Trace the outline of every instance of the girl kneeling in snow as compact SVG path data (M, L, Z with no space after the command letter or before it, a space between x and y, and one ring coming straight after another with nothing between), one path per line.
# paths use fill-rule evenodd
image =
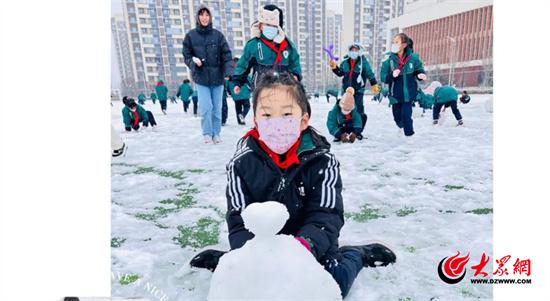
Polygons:
M328 113L327 120L327 126L329 131L335 138L332 142L354 143L356 139L362 139L361 133L362 129L362 121L361 116L355 108L354 93L354 89L349 86L346 90L344 95L340 101L336 103L332 110Z
M255 127L251 130L239 141L236 153L227 166L228 182L226 193L228 208L226 216L231 249L238 249L255 236L244 227L241 213L246 206L256 202L276 201L286 205L290 217L279 234L293 235L317 260L333 277L339 286L343 297L347 295L356 276L363 267L385 266L395 262L396 256L390 249L380 244L339 247L338 242L339 233L344 223L343 213L342 182L339 173L339 163L330 151L330 143L308 124L311 112L303 86L290 75L283 73L279 74L267 73L259 80L253 95L253 106ZM220 257L226 252L214 250L205 250L191 260L191 266L214 270Z
M142 106L137 104L134 99L125 97L123 98L123 102L125 105L122 111L123 120L126 131L130 131L133 129L136 131L138 131L140 127L139 123L142 123L144 127L148 127L150 123L153 128L157 126L155 119L153 115L150 111L146 111Z

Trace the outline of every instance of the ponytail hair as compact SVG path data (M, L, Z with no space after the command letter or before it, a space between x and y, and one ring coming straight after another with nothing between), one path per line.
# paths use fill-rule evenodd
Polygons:
M399 33L395 36L398 37L400 37L400 39L402 43L406 43L407 45L405 49L408 48L412 51L410 52L414 52L413 45L413 40L408 36L404 33Z

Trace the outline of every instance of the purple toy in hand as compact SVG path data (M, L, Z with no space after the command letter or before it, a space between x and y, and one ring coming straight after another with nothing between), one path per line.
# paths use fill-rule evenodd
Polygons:
M323 48L323 50L327 53L331 60L337 61L340 58L334 54L334 45L332 43L327 47Z

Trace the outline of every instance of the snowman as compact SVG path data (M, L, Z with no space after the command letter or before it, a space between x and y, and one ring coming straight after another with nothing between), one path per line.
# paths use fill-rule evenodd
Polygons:
M340 290L337 284L330 274L318 263L312 254L293 237L288 235L277 234L290 216L284 204L272 201L261 203L254 203L248 206L241 214L246 228L256 236L248 241L243 247L233 250L221 257L217 267L211 279L210 288L207 299L211 301L226 300L311 300L321 301L328 300L342 300Z

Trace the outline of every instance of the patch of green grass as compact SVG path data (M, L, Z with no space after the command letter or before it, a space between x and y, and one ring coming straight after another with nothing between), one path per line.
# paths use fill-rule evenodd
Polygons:
M204 247L210 245L214 245L218 243L219 231L219 226L221 222L208 217L205 218L201 218L194 226L183 226L181 225L177 227L179 233L177 237L173 237L173 240L183 248L189 246L195 248L195 249Z
M192 173L196 173L201 174L199 173L204 173L208 172L208 170L202 169L189 169L185 171Z
M466 213L471 213L475 214L480 215L492 214L493 213L493 209L491 208L476 208L478 209L469 210L471 211L466 211Z
M475 295L471 292L468 290L464 288L461 291L462 296L467 297L479 299L479 297Z
M345 218L350 218L358 222L367 222L365 221L386 217L386 216L379 214L379 209L373 208L369 208L368 204L361 206L361 210L358 212L345 213Z
M174 178L175 179L182 180L186 177L183 176L184 172L182 171L175 171L161 170L157 170L156 172L159 176L164 177Z
M414 213L418 211L412 207L405 207L401 209L400 208L397 212L396 210L396 215L400 217L403 217Z
M139 279L139 275L135 274L126 274L128 275L124 275L119 281L120 284L123 285L127 285L132 283L138 280Z
M364 171L378 171L379 169L377 165L372 165L372 166L365 168Z
M415 253L416 252L416 248L413 246L409 246L405 248L407 252L411 253Z
M158 202L164 205L174 205L174 207L164 207L160 206L153 208L153 212L142 212L135 214L135 217L143 220L156 222L158 218L163 218L168 216L168 214L174 213L184 208L189 208L197 203L193 195L199 191L197 188L178 188L179 192L176 196L176 198L165 199ZM162 228L169 228L166 226L162 225L158 223L155 223L157 227Z
M116 248L120 247L126 240L126 238L117 237L113 237L111 240L111 247Z
M457 212L452 210L448 210L442 211L444 210L439 210L439 212L447 214L453 214Z
M153 221L157 219L158 217L153 213L142 213L144 212L135 214L135 216L136 218L148 221Z
M141 167L141 166L137 168L135 172L134 170L134 174L139 174L150 173L154 172L154 168L152 167Z
M443 187L445 187L445 191L456 190L460 190L464 189L464 186L462 185L452 185L448 184Z
M413 179L413 180L422 181L424 181L424 184L428 185L432 185L435 184L435 181L427 178L416 177L414 178Z
M116 163L111 163L111 166L119 166L132 167L136 166L135 164L131 164L120 162Z

